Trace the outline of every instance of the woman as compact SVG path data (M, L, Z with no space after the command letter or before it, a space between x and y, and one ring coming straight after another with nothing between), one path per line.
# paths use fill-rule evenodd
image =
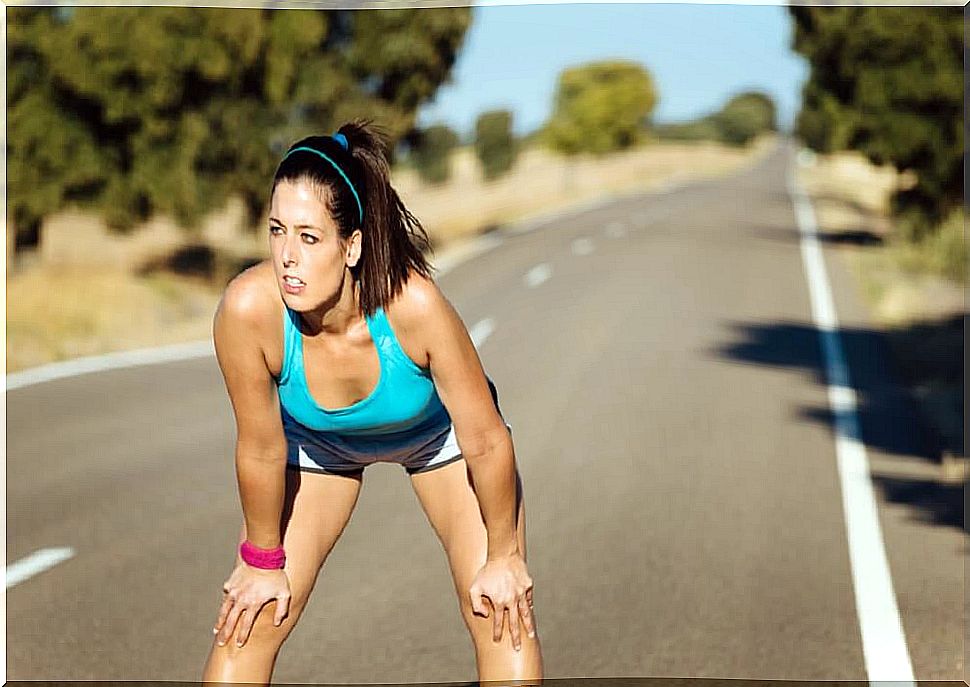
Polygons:
M271 258L240 273L226 288L213 321L214 344L237 424L235 463L244 518L235 568L227 582L202 680L217 682L269 682L279 649L303 611L319 571L351 515L359 493L364 466L377 461L399 462L406 470L424 510L447 555L464 620L475 647L479 680L542 678L542 660L532 607L532 581L526 566L524 509L510 430L500 412L495 390L461 319L434 282L421 249L429 247L427 235L390 185L385 135L369 121L356 119L331 136L311 136L293 145L282 159L273 180L268 230Z

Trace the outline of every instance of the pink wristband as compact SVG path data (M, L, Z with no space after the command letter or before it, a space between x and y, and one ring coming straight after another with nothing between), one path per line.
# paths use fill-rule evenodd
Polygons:
M263 569L274 569L283 568L285 563L285 555L284 548L281 546L275 549L262 549L255 546L250 541L246 540L240 547L240 553L244 562L251 566Z

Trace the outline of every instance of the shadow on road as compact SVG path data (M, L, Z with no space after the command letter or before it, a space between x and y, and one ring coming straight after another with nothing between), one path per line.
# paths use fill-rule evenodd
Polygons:
M896 456L905 456L931 463L941 463L944 450L963 455L963 393L953 393L955 385L962 390L962 317L938 320L888 332L844 327L839 332L851 384L855 392L861 437L868 448ZM740 339L715 351L720 356L744 363L803 370L819 385L827 384L818 329L805 323L783 322L772 324L728 322ZM872 479L890 501L910 505L923 521L967 530L964 520L964 483L951 483L940 480L913 480L875 474ZM827 405L801 409L802 419L829 424L834 432L835 418ZM906 356L905 365L899 362L899 355ZM927 406L928 399L936 403L936 407Z

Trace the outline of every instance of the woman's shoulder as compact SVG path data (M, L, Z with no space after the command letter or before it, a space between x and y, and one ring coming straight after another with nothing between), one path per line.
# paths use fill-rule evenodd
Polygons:
M427 368L429 359L427 338L429 319L434 317L435 303L444 298L435 281L412 270L401 291L384 309L388 321L405 353L420 367Z
M226 285L217 309L241 326L245 326L257 339L269 367L274 374L278 374L279 355L274 355L274 351L282 348L282 337L279 332L282 322L282 307L279 292L275 287L275 274L268 259L253 265L239 273Z
M219 306L231 310L235 315L244 319L250 324L259 324L278 309L279 294L275 287L275 278L270 261L267 259L248 267L237 275L226 285Z
M412 270L400 293L385 307L385 313L393 320L393 324L399 324L404 327L420 326L421 322L426 322L428 317L432 315L437 303L444 297L435 281Z

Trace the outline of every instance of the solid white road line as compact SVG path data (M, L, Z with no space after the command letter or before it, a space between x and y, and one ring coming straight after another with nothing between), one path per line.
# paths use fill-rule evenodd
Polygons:
M5 390L10 390L56 379L99 371L203 357L214 355L214 346L210 340L154 348L140 349L86 357L44 365L6 376Z
M528 271L523 279L528 287L533 288L541 284L549 279L552 273L552 269L549 263L540 263Z
M574 240L571 245L572 252L576 255L587 255L593 251L594 245L590 238L582 237Z
M486 318L474 324L469 333L476 348L480 346L495 329L494 319L490 318Z
M865 447L861 440L855 392L852 387L838 332L838 323L811 203L798 186L793 167L788 168L788 189L792 198L801 239L801 252L809 287L813 317L821 339L828 381L828 400L835 417L836 453L841 487L856 605L868 678L870 682L893 681L894 687L915 687L913 671L894 593L890 569L886 555Z
M6 589L30 578L74 556L76 551L69 547L43 548L6 567Z
M5 390L8 391L48 381L94 372L211 356L215 355L213 343L210 339L200 341L83 357L65 361L46 364L11 374L5 375ZM485 235L467 243L444 251L433 260L437 275L445 274L465 261L500 245L504 241L499 235Z
M606 228L606 234L612 238L621 238L626 235L626 230L623 224L619 222L611 222Z

